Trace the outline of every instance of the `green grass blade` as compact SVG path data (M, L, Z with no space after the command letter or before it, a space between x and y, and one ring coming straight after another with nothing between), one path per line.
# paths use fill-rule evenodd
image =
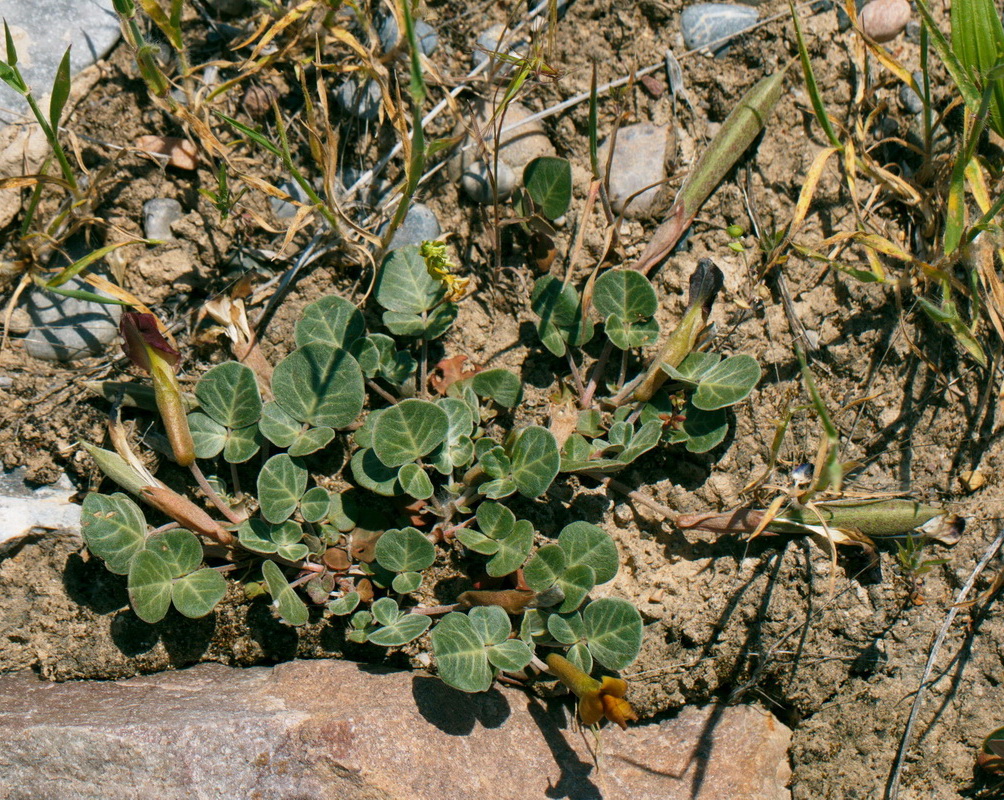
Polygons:
M975 155L975 151L987 121L987 114L994 87L987 87L982 96L979 111L969 122L968 137L960 144L959 153L954 161L947 203L944 242L944 252L949 255L955 252L961 242L965 225L965 172Z
M59 122L70 92L70 47L68 47L57 69L53 85L50 103L50 122L54 135L58 132Z
M15 45L6 20L4 20L4 28L6 49L7 65L12 68L17 64L18 57Z
M281 159L283 158L283 154L279 147L278 147L266 138L259 132L228 116L213 109L213 113L236 130L266 150L273 155Z
M789 5L794 25L799 55L808 92L816 118L833 147L842 152L843 147L834 130L822 100L805 43L800 19L793 3L789 1Z
M44 284L46 289L55 289L79 274L92 264L100 260L113 251L125 245L134 242L121 242L97 249L65 268L57 275Z
M917 8L929 33L930 43L944 63L946 68L968 107L974 112L979 106L980 102L980 93L967 72L955 54L933 18L925 0L916 0Z
M993 0L955 0L951 5L951 34L953 51L974 83L992 91L993 95L991 127L999 134L1004 134L1004 82L992 76L993 70L999 63L1004 47L1004 30Z

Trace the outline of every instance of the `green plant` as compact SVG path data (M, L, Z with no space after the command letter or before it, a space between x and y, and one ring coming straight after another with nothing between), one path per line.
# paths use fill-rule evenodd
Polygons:
M254 372L236 361L215 365L198 380L193 398L184 398L170 374L174 360L151 342L153 322L126 315L139 362L153 374L156 403L178 463L189 465L203 492L226 519L218 521L195 502L153 478L131 451L117 422L110 427L115 451L86 446L103 470L129 492L169 518L169 522L152 531L141 507L125 494L88 494L82 512L87 547L113 572L127 576L130 602L140 619L157 623L173 607L191 618L208 614L228 590L224 572L240 578L250 595L267 592L280 619L297 626L322 613L346 617L349 640L399 648L428 631L439 673L448 683L466 691L485 691L499 672L521 670L531 663L535 648L562 648L579 668L623 669L633 661L641 645L642 620L632 605L616 598L589 601L591 589L614 578L619 560L616 545L603 530L587 522L570 523L551 544L500 500L518 494L531 499L547 493L563 464L554 433L536 424L513 430L508 415L523 397L521 379L504 369L489 369L451 383L440 397L428 393L426 358L428 343L448 331L458 311L446 284L427 264L416 246L395 251L385 259L374 294L386 332L370 332L361 310L338 296L325 297L309 305L295 328L296 349L276 365L266 402ZM434 542L458 541L468 573L509 584L511 589L464 591L450 607L422 607L413 598L430 593L430 571L443 560ZM312 477L329 448L355 447L343 474L355 487L338 491ZM608 445L624 459L630 424L618 426ZM258 452L263 460L251 492L239 479ZM396 505L410 505L412 524L402 524ZM386 506L361 499L375 495L394 500ZM229 464L229 480L215 468ZM203 478L199 462L213 466ZM514 631L510 614L521 617Z

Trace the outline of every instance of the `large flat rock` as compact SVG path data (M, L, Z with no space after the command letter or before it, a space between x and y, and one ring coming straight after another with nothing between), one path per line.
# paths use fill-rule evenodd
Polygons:
M337 800L528 800L535 798L662 800L787 800L789 730L768 713L750 706L686 708L674 719L628 729L604 728L599 770L591 751L595 737L570 725L565 701L544 702L504 687L479 695L465 695L428 676L320 659L243 670L210 664L117 682L46 683L27 673L0 678L0 798L94 799L284 798Z

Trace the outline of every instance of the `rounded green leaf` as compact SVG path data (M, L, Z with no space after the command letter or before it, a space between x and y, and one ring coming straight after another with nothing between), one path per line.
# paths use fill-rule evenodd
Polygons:
M358 592L352 591L339 598L333 600L327 604L328 611L337 616L344 616L353 612L360 602L360 596Z
M582 615L587 645L592 656L608 669L619 670L628 667L637 657L641 645L643 629L641 617L637 609L630 603L625 600L614 598L603 598L587 604Z
M324 426L309 429L300 432L287 451L291 457L301 457L318 451L327 446L335 436L335 432L332 428Z
M538 426L531 426L522 431L512 448L512 479L520 493L531 498L541 496L550 486L560 469L560 455L554 435L545 428Z
M456 531L456 538L467 548L482 555L493 555L499 551L499 542L489 538L477 531L465 528L461 528Z
M673 432L667 438L671 441L686 441L686 449L693 453L704 453L715 447L723 441L728 432L728 422L725 410L704 411L696 408L689 402L684 408L685 420L680 430ZM672 437L674 432L679 439Z
M450 686L466 692L480 692L489 690L493 678L484 644L475 627L467 615L457 612L450 612L436 625L430 636L440 678Z
M375 549L375 557L380 566L393 572L421 571L432 565L436 559L435 547L423 534L413 527L407 527L400 530L386 530L377 542Z
M365 397L363 376L359 365L347 351L320 343L313 343L295 350L278 364L273 372L272 387L276 400L284 411L299 421L319 427L341 428L353 423L362 411Z
M271 526L263 520L256 518L251 518L241 523L238 529L238 540L244 548L253 552L266 554L275 553L278 545L271 538Z
M593 667L593 658L585 642L578 642L571 647L565 654L566 659L578 667L587 674L591 674Z
M376 622L382 625L390 625L397 621L401 613L397 602L392 598L384 597L375 601L371 607L371 612Z
M258 452L264 439L260 432L257 424L252 424L243 428L229 430L223 453L224 459L229 463L242 463L248 460Z
M392 584L392 589L399 594L409 594L418 590L422 583L422 575L417 572L406 572L395 575Z
M445 411L433 403L415 399L408 399L384 410L375 424L373 435L373 449L380 461L388 467L399 467L424 456L444 441L449 429L449 419Z
M558 609L559 613L568 613L577 610L590 591L597 583L593 569L586 564L580 563L565 570L558 579L556 584L564 596Z
M156 552L170 568L172 577L176 578L189 573L198 568L202 561L203 553L202 546L197 537L188 530L180 529L174 529L151 535L147 540L144 549Z
M398 478L399 470L385 465L370 447L356 451L350 462L353 476L357 483L363 488L384 496L393 496L403 493Z
M261 513L269 522L278 523L285 521L295 510L306 488L307 480L307 470L298 464L288 454L278 454L268 460L259 474L257 484Z
M505 641L511 632L511 622L505 610L498 606L479 606L473 608L469 611L468 616L481 639L484 644L490 645Z
M762 370L754 357L744 354L727 357L702 375L698 387L691 400L695 407L702 410L710 411L733 405L748 396L761 378Z
M308 490L302 497L300 501L301 514L306 522L313 523L318 522L328 515L331 505L332 498L327 490L319 486L315 486Z
M202 410L218 423L230 428L242 428L257 422L261 414L262 404L256 379L251 369L235 361L229 361L213 367L200 379L196 387L195 393Z
M375 288L375 300L385 309L392 312L408 313L417 315L430 309L439 301L443 292L441 284L429 274L424 260L419 253L418 246L410 245L392 251L384 260L379 273Z
M531 297L531 308L539 318L537 329L543 343L555 356L564 356L567 344L580 346L589 341L593 334L593 324L583 313L579 295L572 286L564 284L552 275L548 274L538 279Z
M331 295L311 303L304 308L303 315L296 325L295 336L297 346L300 347L317 342L337 348L347 349L358 339L365 334L365 320L360 310L348 300L335 295Z
M628 350L652 344L657 341L660 328L655 318L639 322L628 322L619 317L611 316L606 319L606 333L611 342L620 350Z
M636 270L626 269L612 269L603 273L595 282L593 296L593 305L604 319L615 317L629 324L643 321L653 316L656 312L658 305L657 295L648 278Z
M306 605L289 585L278 566L272 560L266 560L261 567L269 592L273 599L273 606L277 611L281 619L288 624L298 626L305 624L309 618L309 613Z
M430 478L422 467L414 463L408 463L401 467L398 474L400 484L405 493L416 499L428 499L434 494L434 488Z
M615 578L619 565L619 555L614 541L607 533L597 526L583 521L576 521L566 526L559 535L558 544L564 552L568 569L580 565L588 565L592 570L597 584L605 583Z
M567 159L548 156L534 158L524 167L523 179L524 185L535 205L547 219L555 220L565 214L571 201L572 193L572 175L570 163Z
M562 613L547 615L547 630L555 640L564 645L572 645L583 639L585 635L585 628L580 614L576 613L562 614Z
M487 536L494 539L503 539L512 532L516 522L515 514L505 506L495 502L485 501L478 506L476 516L479 529Z
M532 547L534 530L532 524L526 520L520 520L515 523L511 532L503 538L498 540L498 549L496 553L486 566L486 572L493 577L500 577L510 574L523 565Z
M509 639L488 647L486 651L489 662L499 670L509 672L517 672L524 669L532 660L533 654L530 648L523 641L516 639Z
M401 646L419 637L431 626L432 620L429 616L422 614L406 614L400 615L394 623L387 625L369 633L367 641L373 644L386 647L394 647Z
M129 573L131 560L144 546L147 526L142 510L126 495L122 493L107 495L91 492L86 496L82 506L81 523L83 538L91 553L104 560L108 570L116 574L124 575Z
M303 534L303 530L300 524L292 520L287 520L281 523L270 526L270 537L277 545L281 547L295 544L301 541Z
M278 403L271 401L263 406L259 427L263 435L274 444L280 447L289 447L298 437L304 426L281 408Z
M136 554L130 565L127 584L130 602L136 614L145 622L152 623L160 621L166 614L171 602L172 586L172 568L156 551L144 550Z
M195 456L199 459L207 459L214 458L222 452L227 442L228 431L225 427L207 415L197 411L188 414L188 422L193 441Z
M201 618L210 613L224 596L227 590L227 580L217 571L208 567L186 575L174 583L172 590L172 600L174 605L181 614L190 618Z
M474 418L472 410L464 401L450 397L445 397L436 401L436 405L446 412L448 419L448 427L447 440L452 443L463 437L469 437L474 430Z
M528 586L536 592L543 592L553 586L561 574L565 571L566 563L564 552L558 544L547 544L540 548L524 569L524 577Z
M471 379L472 387L478 396L492 399L499 405L506 408L512 408L518 404L522 396L522 383L517 375L503 368L497 368L478 373Z
M349 532L357 526L360 515L358 492L352 488L339 493L332 493L330 499L330 505L327 515L328 521L343 533Z

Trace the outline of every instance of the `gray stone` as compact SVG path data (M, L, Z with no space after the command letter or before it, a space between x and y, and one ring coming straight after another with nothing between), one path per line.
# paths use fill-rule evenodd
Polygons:
M720 3L703 3L687 7L681 14L681 28L685 44L688 50L710 47L716 57L721 58L728 53L730 41L712 44L718 40L740 33L756 24L759 18L759 12L752 7Z
M278 219L292 219L298 211L298 206L286 200L270 196L269 202L273 212ZM298 202L302 204L310 203L309 198L304 190L295 180L283 180L277 184L277 188L285 192Z
M835 11L837 19L838 32L844 32L850 28L850 19L843 7L843 3L839 2L835 4ZM867 0L855 0L856 10L859 14Z
M526 165L538 156L555 156L555 149L548 138L541 121L537 119L521 124L533 115L532 110L517 102L512 102L507 109L501 123L499 158L514 172L514 185L519 181ZM482 101L476 108L473 125L477 126L480 135L477 139L467 136L458 152L450 160L448 168L451 179L458 182L476 161L484 160L486 153L489 161L494 160L495 134L499 122L491 122L493 106ZM456 136L464 135L465 125L458 125L454 132ZM474 173L483 172L483 168L475 168Z
M415 31L419 49L424 55L431 55L438 46L438 35L434 28L422 20L415 20ZM381 22L378 33L382 48L384 52L388 52L398 43L398 27L396 19L393 15L387 15Z
M371 78L361 84L354 79L348 78L336 89L336 101L344 112L364 121L373 121L377 119L381 105L382 98L380 87L377 81Z
M439 222L432 210L423 204L414 202L409 208L402 223L395 232L388 246L388 251L411 245L419 245L424 241L430 241L435 240L439 237L441 230ZM390 223L386 223L380 230L381 237Z
M155 198L145 202L143 207L144 221L144 236L149 239L168 241L175 238L171 229L171 224L183 217L183 210L181 204L177 200L168 198Z
M919 114L923 112L923 98L908 85L904 83L900 85L899 94L899 99L901 104L905 110L912 114ZM923 87L923 75L921 71L916 71L911 74L918 86Z
M617 135L613 156L610 162L609 191L611 204L618 214L623 211L628 218L643 216L652 212L666 176L666 158L668 142L668 127L645 123L639 123L619 129ZM597 155L602 170L607 163L609 148L609 139L602 144Z
M0 555L10 549L16 541L37 530L67 529L79 532L81 513L81 507L69 500L77 491L64 473L55 484L36 487L29 486L25 480L26 469L22 467L0 473Z
M685 708L672 719L622 730L609 726L603 732L601 771L596 769L591 737L576 730L569 720L567 698L545 702L511 688L497 687L483 694L463 694L428 676L341 661L318 660L244 669L205 665L117 682L45 683L32 674L0 676L0 797L123 800L135 798L297 798L301 800L467 800L478 797L502 800L554 797L618 800L787 800L789 730L767 712L750 706Z
M7 20L18 55L18 67L37 100L49 94L59 64L68 46L72 46L70 60L72 76L106 55L119 38L120 26L111 0L36 0L28 4L22 0L0 0L0 16ZM29 108L23 97L5 84L0 83L0 107L26 113ZM0 122L7 123L16 118L0 110ZM40 102L41 108L47 113L48 101Z
M490 167L482 161L476 161L465 170L461 178L461 186L470 199L479 204L489 204L495 201L495 192L492 187ZM516 176L512 169L503 161L499 159L497 173L495 177L498 199L503 200L509 197L516 182Z
M108 344L116 339L122 306L92 302L54 294L35 287L30 293L25 306L32 324L24 341L27 352L32 356L44 360L66 361L103 354ZM104 294L75 277L65 284L63 288Z

